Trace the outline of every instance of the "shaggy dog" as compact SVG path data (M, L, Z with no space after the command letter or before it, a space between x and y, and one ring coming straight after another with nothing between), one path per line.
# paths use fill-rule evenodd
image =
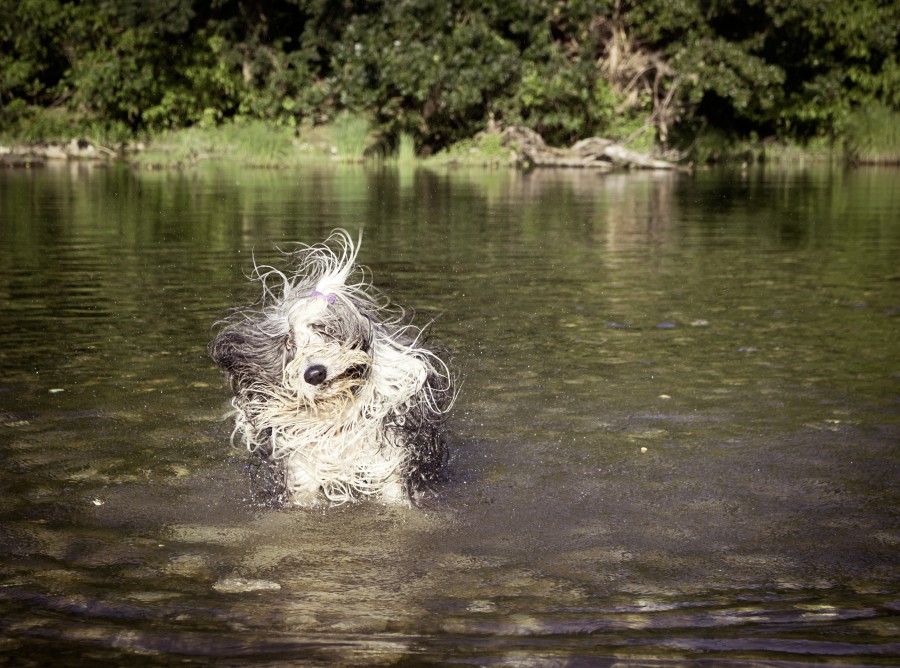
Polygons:
M289 503L308 507L324 499L334 504L372 496L393 503L413 502L438 475L447 455L441 428L455 397L453 375L437 350L425 344L422 329L411 324L403 311L371 286L366 269L356 264L358 248L346 231L336 230L322 245L302 246L289 255L293 269L286 273L269 266L255 266L251 279L260 283L262 294L254 304L236 309L224 320L209 347L211 357L225 371L234 393L235 430L249 450L275 462Z

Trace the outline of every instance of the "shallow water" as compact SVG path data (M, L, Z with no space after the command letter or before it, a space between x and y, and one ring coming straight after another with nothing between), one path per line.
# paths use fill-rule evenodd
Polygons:
M583 172L433 172L334 166L293 171L214 170L197 173L151 173L68 166L32 171L0 171L0 654L18 665L293 664L595 665L628 658L650 665L709 663L891 665L900 660L900 485L900 172L884 170L602 175ZM450 480L421 510L367 503L309 512L259 504L242 452L229 447L228 390L205 352L210 324L247 294L245 275L253 260L276 260L274 245L318 241L337 225L365 233L360 258L396 301L436 318L433 337L453 349L464 384L454 412Z

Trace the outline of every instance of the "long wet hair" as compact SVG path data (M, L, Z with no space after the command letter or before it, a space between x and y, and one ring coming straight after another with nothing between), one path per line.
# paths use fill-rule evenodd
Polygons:
M261 285L261 293L254 303L237 308L215 326L216 333L209 347L210 356L225 372L234 393L235 432L250 451L283 464L288 498L292 494L291 470L314 471L319 488L330 501L338 503L382 492L387 482L399 476L406 495L413 499L439 477L448 456L443 427L455 397L455 379L448 365L446 351L426 342L423 329L412 323L412 317L372 286L368 270L356 263L358 247L345 230L335 230L322 245L301 245L286 254L288 270L256 264L250 278Z

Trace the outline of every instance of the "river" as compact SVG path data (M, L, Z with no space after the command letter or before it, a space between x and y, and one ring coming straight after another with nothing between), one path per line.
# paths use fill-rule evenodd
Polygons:
M72 163L0 173L0 656L16 665L414 665L591 666L633 661L643 665L897 665L900 650L900 171L825 167L602 175L584 171L439 170L327 165L291 170L210 169L156 172ZM231 445L227 383L205 352L213 322L246 297L252 262L280 263L278 248L321 241L337 226L363 236L360 257L381 289L433 322L433 339L450 348L462 385L450 422L452 452L447 479L420 508L389 507L373 501L309 510L277 507L263 499L244 452ZM240 577L254 586L228 588Z

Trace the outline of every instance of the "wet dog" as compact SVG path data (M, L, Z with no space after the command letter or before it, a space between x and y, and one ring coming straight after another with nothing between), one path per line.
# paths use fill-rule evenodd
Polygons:
M371 285L368 271L356 263L358 247L346 231L336 230L322 245L300 246L288 256L290 268L286 273L269 266L255 266L251 278L261 285L261 296L252 305L236 308L219 326L209 348L211 357L225 371L234 394L235 430L248 449L275 463L286 500L294 505L310 506L323 502L335 504L372 496L393 504L414 501L438 477L446 457L444 422L455 397L454 380L443 353L425 343L422 329Z

